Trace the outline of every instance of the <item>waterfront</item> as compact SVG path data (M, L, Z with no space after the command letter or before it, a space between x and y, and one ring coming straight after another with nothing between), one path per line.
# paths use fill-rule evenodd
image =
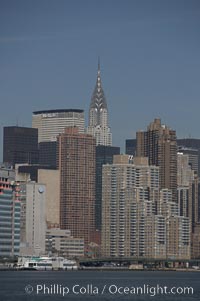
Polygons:
M169 300L178 301L182 300L189 301L200 299L200 286L199 288L200 273L196 272L150 271L70 271L66 272L62 271L53 272L45 271L0 271L0 300L3 301L38 301L50 300L54 301L63 300L98 300L102 301L111 300L139 300L143 301L150 300ZM194 292L190 291L179 294L184 287L192 287ZM171 289L175 287L179 289L179 293L172 294ZM140 287L138 295L133 292L138 287ZM167 294L161 291L167 286Z

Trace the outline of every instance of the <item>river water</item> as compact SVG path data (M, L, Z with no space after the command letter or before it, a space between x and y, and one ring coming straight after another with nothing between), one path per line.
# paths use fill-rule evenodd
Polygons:
M200 272L146 271L49 271L0 271L0 301L44 301L49 300L53 301L68 300L72 301L87 300L97 300L101 301L112 300L116 301L131 300L147 301L148 300L184 301L200 300Z

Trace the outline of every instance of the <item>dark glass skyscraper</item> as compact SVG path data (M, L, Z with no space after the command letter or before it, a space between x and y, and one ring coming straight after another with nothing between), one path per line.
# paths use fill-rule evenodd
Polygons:
M125 144L125 152L126 154L135 156L136 155L136 151L137 141L136 139L126 139Z
M55 168L56 170L56 156L57 142L55 141L46 141L44 142L40 142L39 145L39 164L44 165L46 165L52 168Z
M3 150L3 161L8 163L12 165L16 165L14 164L19 163L38 164L38 130L33 128L22 127L14 126L7 126L9 127L4 127Z

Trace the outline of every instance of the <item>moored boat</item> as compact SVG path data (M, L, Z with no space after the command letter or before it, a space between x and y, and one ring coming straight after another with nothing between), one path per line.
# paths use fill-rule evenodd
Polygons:
M18 260L17 269L30 270L77 270L78 268L76 261L63 258L64 257L48 257L44 256L42 257L20 257Z

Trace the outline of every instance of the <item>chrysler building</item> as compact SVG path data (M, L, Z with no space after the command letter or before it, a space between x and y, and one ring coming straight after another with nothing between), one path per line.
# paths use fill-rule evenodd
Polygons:
M111 146L112 144L112 134L110 130L110 128L108 124L108 113L107 104L104 92L102 86L100 71L100 63L98 60L98 67L97 78L95 87L94 91L92 95L89 112L89 125L87 129L87 133L93 135L96 139L96 145L100 145Z

